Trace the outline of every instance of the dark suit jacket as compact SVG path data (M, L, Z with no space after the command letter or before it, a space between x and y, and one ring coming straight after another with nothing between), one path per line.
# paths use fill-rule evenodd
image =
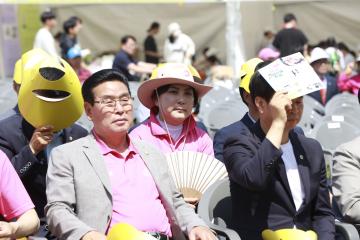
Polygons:
M338 90L336 78L330 75L331 74L326 74L325 77L327 81L326 98L325 104L334 96L339 93L339 90ZM316 91L309 94L308 95L310 96L322 104L323 104L321 98L320 91Z
M334 240L334 219L329 200L329 194L326 183L325 164L323 153L320 144L315 140L304 136L293 131L290 132L290 138L298 165L299 174L304 188L305 198L302 206L296 211L286 173L285 165L281 158L282 151L276 148L265 136L261 129L258 121L249 132L244 132L227 139L224 150L224 161L229 174L233 209L233 219L231 227L237 231L244 240L261 240L261 231L268 228L274 230L285 228L293 228L294 224L299 229L307 230L312 229L317 232L319 240Z
M213 147L216 160L217 159L221 161L222 162L224 162L223 150L225 147L224 143L228 140L227 139L235 137L242 132L248 132L250 128L254 125L254 123L249 116L249 113L247 112L240 121L238 121L227 126L223 128L216 132L216 133L213 140ZM300 134L304 135L304 134L303 130L299 127L297 127L293 130Z
M213 140L213 146L214 150L215 158L221 161L222 162L224 162L223 152L225 140L231 136L231 135L238 134L243 131L249 131L249 128L254 124L250 117L249 118L249 113L246 113L242 118L242 119L223 128L216 132L216 133Z
M26 121L23 118L20 114L16 114L0 121L0 149L7 155L21 179L33 202L39 217L44 217L44 208L46 204L46 186L45 179L48 165L46 156L44 151L40 152L36 156L32 154L29 146L29 142L35 129L35 128ZM74 124L68 128L64 129L62 135L64 143L72 141L82 137L87 136L88 132L80 126Z

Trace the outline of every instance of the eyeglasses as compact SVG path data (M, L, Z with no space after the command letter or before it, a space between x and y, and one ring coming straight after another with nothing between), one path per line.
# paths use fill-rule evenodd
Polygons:
M105 97L98 100L94 101L94 103L97 103L103 106L108 109L114 109L116 108L116 104L118 101L120 105L125 109L130 109L132 106L131 101L134 99L130 96L124 96L120 98Z

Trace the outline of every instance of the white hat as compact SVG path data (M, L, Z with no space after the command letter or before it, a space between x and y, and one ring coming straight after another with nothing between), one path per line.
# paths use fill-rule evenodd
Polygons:
M314 48L311 52L311 54L309 62L311 64L316 61L323 59L327 59L328 60L330 58L327 52L323 49L319 47Z
M218 54L218 50L215 48L210 47L205 53L206 58L207 57L216 56Z
M172 22L174 23L170 23L168 26L168 31L170 35L175 33L179 31L181 31L180 26L177 22Z

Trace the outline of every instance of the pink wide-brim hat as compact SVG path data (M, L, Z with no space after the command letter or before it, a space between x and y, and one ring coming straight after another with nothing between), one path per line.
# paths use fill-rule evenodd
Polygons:
M155 106L153 98L153 94L156 89L162 86L174 84L180 84L189 86L195 89L199 98L200 98L213 88L207 85L196 83L189 68L185 64L175 63L164 63L166 64L161 64L156 68L153 71L150 79L142 83L138 88L137 95L141 103L145 106L150 109Z

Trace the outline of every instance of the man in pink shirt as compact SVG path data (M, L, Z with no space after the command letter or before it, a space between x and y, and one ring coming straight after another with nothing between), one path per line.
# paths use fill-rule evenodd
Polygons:
M11 238L18 238L29 235L37 231L39 224L39 219L34 209L34 205L31 200L17 174L6 155L0 150L0 225L0 239Z
M168 171L163 154L147 143L129 138L127 132L132 122L132 99L126 78L116 70L106 69L94 74L86 80L82 88L86 112L90 120L94 123L94 127L90 135L68 144L63 145L54 149L51 154L47 176L47 193L48 203L45 210L51 232L60 239L105 239L105 235L115 223L128 223L140 230L160 237L159 239L177 239L185 240L187 235L190 240L214 240L215 236L189 205L185 203L181 194L177 191Z

